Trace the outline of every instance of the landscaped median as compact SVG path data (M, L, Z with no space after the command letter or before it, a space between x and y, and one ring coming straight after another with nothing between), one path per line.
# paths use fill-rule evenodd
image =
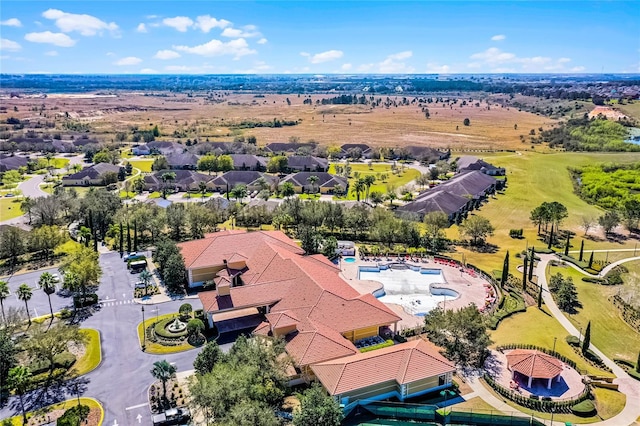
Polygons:
M101 341L100 332L95 329L81 329L80 332L86 336L88 340L84 347L84 353L76 362L72 371L72 376L80 376L89 373L99 366L101 362Z
M78 405L78 399L70 399L60 403L55 404L33 411L26 413L29 420L29 425L54 424L58 418L62 416L64 412ZM92 398L83 397L79 399L81 405L89 407L89 413L85 422L80 423L84 426L99 426L103 424L104 418L104 410L100 402ZM10 426L23 426L23 420L22 415L18 415L3 421L3 425L8 421Z
M146 352L152 354L165 354L181 352L193 349L200 346L207 340L205 336L198 342L191 343L193 340L193 334L190 336L188 325L195 320L202 321L202 313L199 311L195 311L195 318L191 316L191 313L185 314L174 313L162 315L145 320L144 325L142 322L137 325L137 331L141 348ZM177 322L175 321L183 322L186 328L179 327L173 331L170 327ZM203 324L207 323L203 320Z

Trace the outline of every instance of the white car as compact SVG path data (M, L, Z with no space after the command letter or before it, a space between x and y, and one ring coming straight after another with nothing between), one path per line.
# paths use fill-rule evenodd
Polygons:
M60 278L58 274L57 273L53 273L52 275L51 273L54 282L57 283L61 282L60 281Z

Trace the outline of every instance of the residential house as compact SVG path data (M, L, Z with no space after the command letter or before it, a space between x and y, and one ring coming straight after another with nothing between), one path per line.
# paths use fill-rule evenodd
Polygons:
M288 143L280 142L276 142L267 144L264 148L265 152L269 152L275 154L290 154L298 152L301 148L309 150L311 152L316 149L316 144L310 143L298 143L292 142Z
M339 268L322 255L306 255L296 243L280 231L223 231L207 235L202 239L177 244L186 263L189 287L210 286L215 290L202 291L198 294L209 323L216 326L221 334L251 327L255 336L281 337L285 343L285 349L294 362L294 369L288 372L290 384L309 382L317 376L330 393L352 404L359 394L358 390L367 388L366 396L372 399L387 397L387 382L394 378L401 393L404 388L412 395L449 386L454 367L421 341L400 344L393 347L370 352L378 354L384 362L377 367L375 360L355 362L354 357L362 356L356 347L355 342L395 330L401 318L371 294L360 294L341 278ZM360 380L354 389L338 378L331 379L332 370L340 375L341 371L352 378L360 372L367 377ZM366 371L360 368L366 363Z
M104 179L107 173L119 173L121 167L119 166L108 163L100 163L87 167L76 173L62 177L62 184L65 186L99 186L105 184Z
M10 155L0 154L0 172L6 172L12 170L17 170L23 167L27 167L30 160L26 157L16 155L12 156Z
M335 193L336 187L340 186L344 191L348 191L348 182L346 178L324 172L300 172L288 175L283 179L281 183L288 182L292 183L297 193L315 193L319 192L323 194ZM312 175L318 178L313 186L309 179Z
M247 171L245 170L260 171L266 171L267 163L268 161L265 157L248 154L230 154L233 161L234 170L240 170Z
M341 151L340 155L342 158L346 157L350 157L354 150L360 150L361 156L363 158L371 158L373 151L371 147L365 144L350 143L348 144L343 144L341 147Z
M207 184L214 179L214 176L204 174L189 170L163 170L150 174L144 175L145 190L150 191L161 191L167 183L171 189L179 191L198 191L200 187L200 182ZM175 175L175 179L170 182L165 183L162 178L165 173L172 173ZM212 188L209 184L207 188Z
M197 169L197 164L199 159L197 155L187 152L182 153L174 153L166 155L166 158L169 165L170 169L175 170L193 170Z
M225 173L213 179L210 184L212 188L220 192L225 192L230 191L235 185L246 185L248 190L251 191L261 190L262 179L270 186L274 185L278 179L277 177L260 172L254 171L242 171L234 170Z
M450 156L450 150L444 151L440 150L430 147L426 146L422 146L410 145L411 146L402 147L401 151L402 150L408 154L410 158L417 160L423 163L427 163L431 164L441 160L447 160Z
M320 172L327 172L329 165L326 159L313 156L304 156L292 155L287 158L288 161L287 166L290 171Z
M469 171L476 170L481 172L490 176L504 176L506 172L505 168L495 166L485 161L474 156L463 156L458 158L456 162L458 172Z
M134 155L146 155L155 154L167 156L173 154L179 154L185 152L185 147L181 144L175 142L163 141L153 141L133 148L132 151Z

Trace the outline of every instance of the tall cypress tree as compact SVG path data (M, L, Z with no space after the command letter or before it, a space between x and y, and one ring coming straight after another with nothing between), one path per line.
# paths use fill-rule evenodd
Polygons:
M138 249L138 236L137 225L137 221L134 221L134 236L133 245L134 251L137 251Z
M530 262L529 269L528 277L529 281L531 281L533 276L533 271L535 263L535 249L536 248L532 247L531 252Z
M503 266L501 281L501 285L503 288L506 284L508 279L509 269L509 251L507 251L504 261Z
M119 250L121 258L123 257L124 247L124 229L122 223L120 223L119 226Z
M131 224L127 223L127 230L126 228L127 236L127 252L131 253L130 252L132 251L131 236L130 229L130 225Z
M542 301L542 288L540 285L538 289L537 301L537 305L538 309L541 309Z
M582 344L582 353L584 354L589 350L590 342L590 332L591 334L590 327L590 321L589 321L584 334L584 338Z
M640 351L638 354L638 357L635 369L636 371L636 372L640 373Z
M579 260L581 263L583 259L584 245L584 240L581 240L581 244L579 256Z
M566 257L567 256L569 255L570 240L570 236L568 232L567 231L567 236L564 253Z
M524 260L523 271L522 279L523 285L523 292L527 293L526 292L527 286L528 263L528 257L525 256Z
M552 224L552 227L549 235L548 248L549 249L553 248L552 247L554 236L554 224Z
M591 268L593 263L594 257L594 252L592 251L590 255L588 266L588 268Z

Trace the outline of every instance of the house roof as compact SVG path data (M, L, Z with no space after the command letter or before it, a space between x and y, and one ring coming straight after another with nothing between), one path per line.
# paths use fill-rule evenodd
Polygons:
M292 155L287 158L287 163L289 168L294 169L302 169L307 168L311 169L318 168L326 169L328 166L328 161L322 158L311 156L302 156Z
M270 313L265 317L272 327L296 325L296 331L287 336L287 350L300 366L354 353L356 348L341 333L361 328L386 325L401 320L396 314L370 294L361 295L339 276L339 268L322 255L305 256L297 244L280 231L261 231L248 233L241 231L225 231L206 235L203 239L179 244L187 269L195 269L228 264L235 257L244 260L245 266L240 273L242 285L232 287L228 296L219 296L216 291L200 292L199 297L206 311L218 311L270 305ZM269 333L261 329L260 333Z
M153 141L146 144L147 148L151 150L155 149L164 154L175 153L180 153L184 152L185 148L183 145L175 142L165 141Z
M367 154L371 151L371 147L365 144L351 143L349 144L344 144L341 146L341 150L346 153L349 149L357 148L361 150L363 154Z
M257 171L245 171L235 170L233 171L229 171L213 179L212 182L218 186L224 186L228 184L230 189L239 184L250 185L255 183L258 179L263 178L269 183L275 182L276 177Z
M436 160L444 156L447 153L428 146L411 145L409 146L403 147L406 151L410 153L414 158L424 158L428 157Z
M175 179L173 180L173 184L178 185L186 185L190 186L194 184L198 184L200 182L210 182L215 177L209 175L200 173L190 170L161 170L149 175L144 176L145 183L149 185L158 185L162 184L162 175L166 173L171 173L175 174Z
M120 166L115 165L108 163L99 163L94 165L87 167L76 173L63 177L62 180L67 180L96 179L100 179L108 172L113 172L118 173L120 169Z
M431 189L431 190L438 189L444 191L446 191L459 196L467 196L478 197L484 195L490 188L496 184L496 179L481 172L473 170L475 171L467 171L459 173L449 180ZM421 198L422 195L417 198Z
M294 152L301 148L307 147L315 150L316 144L306 143L282 142L273 142L275 143L270 143L265 146L265 150L270 151L275 153L280 152Z
M183 153L171 153L166 156L167 161L169 165L174 166L196 166L198 162L198 156L192 153L187 152Z
M435 191L428 191L422 194L415 200L403 206L397 208L397 211L402 212L407 212L421 214L426 214L432 212L442 212L448 215L450 215L462 209L469 201L467 198L442 190L437 190Z
M461 156L457 161L457 167L458 171L467 170L495 170L500 168L474 156Z
M338 395L358 389L380 383L394 380L400 385L410 383L428 377L436 376L455 371L455 366L439 354L436 347L421 339L412 341L372 351L320 363L311 366L314 373L331 395Z
M249 167L255 167L257 164L261 167L266 167L267 163L267 159L265 157L248 154L230 154L233 161L234 168Z
M528 377L544 379L556 378L563 370L564 366L562 362L556 358L552 356L536 350L515 349L506 354L507 364L512 371L516 371Z
M347 179L342 177L330 174L326 172L300 172L286 176L281 182L291 182L295 186L306 186L310 185L308 178L315 175L318 179L316 183L317 187L334 187L338 185L341 185L346 188L347 186Z
M3 155L0 159L0 171L5 172L11 170L16 170L22 167L26 167L29 161L26 157L16 156L5 156Z

